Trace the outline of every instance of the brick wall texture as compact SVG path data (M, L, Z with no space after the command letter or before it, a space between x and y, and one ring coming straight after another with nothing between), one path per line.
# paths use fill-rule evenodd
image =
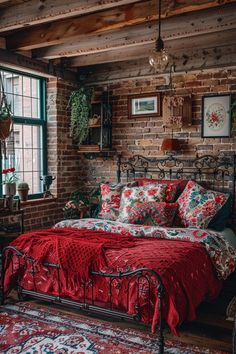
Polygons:
M62 217L62 207L69 197L71 192L79 188L83 190L91 187L105 180L116 181L116 157L107 159L99 158L95 160L88 160L78 153L78 149L72 142L69 132L70 117L67 106L71 90L76 89L75 85L56 79L48 80L47 91L48 142L48 172L56 176L53 186L52 191L56 198L54 201L33 202L25 206L25 222L27 229L33 229L51 226ZM171 136L171 130L164 127L162 117L151 117L128 119L128 95L163 91L163 86L168 84L170 78L158 77L153 79L129 80L109 85L108 89L113 92L111 99L113 110L113 147L124 156L129 156L133 154L140 154L146 156L160 156L164 154L160 149L163 138ZM173 74L173 85L176 95L192 95L192 125L174 130L173 135L181 141L181 155L189 157L208 153L217 155L221 152L234 152L236 148L236 140L233 133L232 138L201 138L201 132L202 96L215 93L232 93L233 99L236 92L236 70L217 70L183 74ZM103 87L96 86L96 93L98 97Z

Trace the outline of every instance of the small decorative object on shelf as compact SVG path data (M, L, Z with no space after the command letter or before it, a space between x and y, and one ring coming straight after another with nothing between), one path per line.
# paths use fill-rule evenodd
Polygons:
M28 192L30 188L29 187L28 183L24 182L20 182L17 187L18 192L20 200L23 201L27 201L28 199Z
M50 189L51 183L52 185L53 179L54 181L56 177L51 175L45 175L40 177L40 180L42 180L44 185L44 189L45 191L43 197L46 198L52 198L55 196L51 193Z

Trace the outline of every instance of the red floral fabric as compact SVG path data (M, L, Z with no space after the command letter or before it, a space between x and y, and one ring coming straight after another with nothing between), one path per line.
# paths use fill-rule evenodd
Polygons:
M153 183L165 184L167 185L166 194L166 202L175 202L179 195L181 194L185 187L188 181L186 180L178 179L180 180L162 180L156 179L142 178L138 178L134 180L137 181L138 185L138 186L142 186L149 185Z
M154 226L171 227L173 223L176 213L178 209L178 203L154 202L137 203L139 202L135 203L131 209L130 209L128 217L128 222L132 224L138 224Z
M195 311L200 302L207 297L209 299L216 297L221 287L221 282L217 277L208 254L202 244L198 243L175 240L169 240L150 238L133 238L132 247L123 247L119 244L117 248L112 245L104 250L105 264L101 265L100 272L116 272L145 268L151 269L159 273L163 281L165 288L164 307L163 312L164 318L172 330L176 334L176 326L186 319L192 321L195 317ZM24 259L19 262L19 257L13 256L13 267L8 267L5 276L5 290L11 281L14 286L16 277L20 276L21 284L25 289L34 290L36 285L38 291L58 296L69 297L76 300L84 301L84 282L80 283L79 267L65 267L57 252L53 252L51 245L44 242L46 251L48 246L47 256L44 261L53 261L62 266L58 269L54 268L49 269L36 263L29 262L25 264ZM152 276L150 284L143 278L136 282L125 279L113 281L111 290L109 279L94 276L94 300L106 304L110 298L110 291L112 291L112 299L114 308L123 309L127 307L128 313L134 314L137 300L136 293L138 288L139 294L139 302L142 313L142 320L146 323L152 323L153 332L158 320L158 285L156 279ZM42 244L44 237L36 232L34 240L31 236L28 243L25 236L13 241L12 246L16 246L20 251L32 255L37 255L37 243ZM89 281L86 285L86 298L91 301L92 290ZM62 230L58 229L58 237L55 232L52 236L62 238ZM149 292L151 297L151 307L149 312L148 300ZM65 238L69 239L68 230L65 230ZM86 242L91 229L84 236ZM127 297L127 287L129 283L131 287ZM59 273L61 285L57 281ZM72 239L74 245L75 232ZM123 236L117 235L122 241ZM98 244L95 240L95 250ZM71 257L69 252L67 258ZM102 239L105 232L102 232ZM128 298L128 304L125 303Z
M120 203L121 199L121 195L123 188L128 186L132 187L137 185L137 182L133 181L134 182L129 182L125 184L121 183L117 184L113 184L105 183L101 184L100 189L101 187L101 200L102 198L101 211L98 217L103 218L109 220L115 220L118 218L119 214Z
M137 203L151 202L150 201L156 202L165 201L166 197L166 191L167 187L166 185L158 184L152 184L150 185L144 186L142 187L124 188L121 197L120 211L118 221L126 223L130 222L129 221L129 215L131 208Z
M199 228L206 229L211 220L225 203L229 197L229 194L225 194L210 190L205 189L194 181L189 181L180 197L178 198L177 202L179 205L178 214L178 218L181 222L182 226L190 228Z

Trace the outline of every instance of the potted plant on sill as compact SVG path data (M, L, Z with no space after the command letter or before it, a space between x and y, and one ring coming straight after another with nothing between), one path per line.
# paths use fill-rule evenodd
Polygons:
M89 120L91 116L91 102L93 94L93 89L89 88L82 87L78 90L72 92L69 101L69 106L71 109L70 128L70 132L73 139L76 144L80 145L85 141L88 136L89 130Z
M18 179L17 175L16 174L15 169L13 166L12 168L4 169L3 168L2 173L5 178L2 183L4 186L4 191L3 193L6 197L13 198L16 193L16 183Z

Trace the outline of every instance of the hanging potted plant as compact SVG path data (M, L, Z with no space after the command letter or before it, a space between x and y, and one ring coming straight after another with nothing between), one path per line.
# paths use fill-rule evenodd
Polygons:
M0 112L0 140L4 140L9 137L11 131L12 123L12 117L13 115L11 109L11 104L7 102L7 99L4 90L3 82L1 72L0 73L0 77L1 91Z
M89 130L89 120L91 116L91 103L93 92L94 91L90 88L81 87L79 90L72 92L69 101L69 105L71 109L70 132L74 142L80 145L85 141L88 136Z

